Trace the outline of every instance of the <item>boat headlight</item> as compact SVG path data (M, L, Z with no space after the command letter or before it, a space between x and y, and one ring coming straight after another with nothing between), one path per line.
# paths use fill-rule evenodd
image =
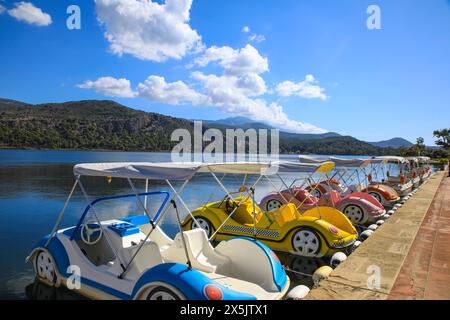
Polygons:
M339 232L337 228L333 226L329 226L329 231L333 233L334 234L338 234Z
M204 295L206 296L208 300L223 300L223 294L222 290L218 287L212 284L209 284L205 286L203 290L204 291Z

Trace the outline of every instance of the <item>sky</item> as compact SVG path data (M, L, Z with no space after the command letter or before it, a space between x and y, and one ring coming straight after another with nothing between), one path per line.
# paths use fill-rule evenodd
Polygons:
M450 0L347 1L259 0L102 0L14 1L0 0L0 97L32 103L58 102L89 99L110 99L133 108L189 119L217 119L240 116L268 123L285 131L316 133L331 131L369 141L402 137L414 142L417 137L423 137L427 145L434 145L433 130L450 127ZM76 4L79 8L80 28L69 29L66 22L74 13L69 6ZM379 28L369 29L367 20L378 23ZM368 9L372 5L378 6L379 15Z

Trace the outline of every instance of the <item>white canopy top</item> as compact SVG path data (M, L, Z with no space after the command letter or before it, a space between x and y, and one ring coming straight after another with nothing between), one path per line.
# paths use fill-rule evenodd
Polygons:
M372 161L369 159L354 158L352 159L348 158L328 157L317 157L299 156L299 158L300 162L305 163L323 163L329 161L334 162L335 166L338 167L366 167Z
M158 163L142 162L138 163L120 162L114 163L93 163L79 164L75 165L73 169L74 175L87 176L98 176L122 178L147 179L152 180L183 180L189 178L198 172L232 173L235 174L259 174L267 170L268 164L252 162L220 163L216 163L210 164L195 162L178 163L174 162Z
M308 163L294 162L280 161L278 162L272 162L269 170L275 169L279 172L284 173L311 173L320 172L325 173L331 171L334 167L334 163L329 161L325 161L316 163ZM271 173L270 171L267 173Z
M329 172L335 165L331 162L325 162L317 164L310 164L281 161L268 163L248 162L218 163L211 163L189 162L179 163L173 162L159 163L141 162L131 163L127 162L105 163L94 163L78 164L74 166L73 171L75 176L88 176L124 178L158 180L184 180L190 178L196 173L208 172L236 174L265 174L270 175L279 172L305 173L324 172Z
M376 160L380 160L388 162L401 163L405 163L409 162L403 157L395 156L379 156L372 159Z

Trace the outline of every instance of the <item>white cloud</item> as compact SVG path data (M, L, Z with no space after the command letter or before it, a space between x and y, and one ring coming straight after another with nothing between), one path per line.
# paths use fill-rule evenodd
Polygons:
M322 133L327 131L310 124L290 119L281 106L276 103L268 101L263 97L268 91L266 84L261 74L269 70L268 59L264 57L251 44L239 49L234 49L230 47L210 47L200 57L195 60L194 65L205 66L216 61L223 70L222 74L208 74L198 71L192 71L191 77L195 84L195 89L183 81L167 82L164 77L153 75L149 76L143 83L139 83L135 94L131 89L129 81L125 79L121 79L124 86L123 91L155 102L173 105L189 104L194 106L213 107L230 114L249 117L253 120L265 122L282 130L301 133ZM106 94L116 93L122 90L112 90L111 86L99 85L99 79L95 82L87 82L80 87L95 89ZM305 79L311 86L315 79L309 74ZM110 81L119 81L111 77Z
M201 38L197 32L190 27L189 23L192 0L167 0L162 4L149 0L96 0L97 19L106 27L105 37L110 42L110 50L117 55L130 54L140 59L161 62L171 58L180 59L186 55L189 51L202 50Z
M15 18L20 21L27 22L25 23L41 26L47 26L52 23L52 19L50 15L44 12L39 8L35 7L32 3L26 2L16 2L14 8L7 11L9 15ZM0 12L6 10L3 6L2 9L0 7Z
M294 96L292 95L299 96L305 98L311 99L318 98L322 100L326 100L327 96L324 91L326 90L315 83L317 83L313 75L309 74L305 76L305 80L297 83L290 81L285 81L277 85L275 89L278 94L283 97Z
M289 119L281 106L275 103L269 103L263 99L255 98L251 98L252 94L257 95L255 91L249 90L243 84L240 78L225 75L219 76L211 74L207 75L200 72L192 72L193 78L199 80L203 85L203 87L210 99L211 105L217 107L222 111L236 115L245 116L257 121L262 121L280 129L300 133L322 133L327 131L310 124Z
M262 42L266 40L265 36L256 34L252 34L249 36L249 40L252 42L258 43Z
M228 46L218 47L214 46L207 49L202 56L195 60L195 64L201 66L205 66L212 62L218 62L224 69L225 73L233 75L240 75L252 73L260 74L269 70L268 63L268 59L260 54L257 49L250 45L246 45L244 48L236 50Z
M6 8L4 6L0 5L0 14L1 14L6 11Z
M241 31L244 33L249 33L250 31L250 30L249 26L244 26Z
M112 77L101 77L94 81L89 80L84 82L83 84L78 85L79 88L88 89L95 89L97 92L107 96L116 97L126 97L128 98L136 96L136 94L131 88L130 81L124 78L117 79Z
M178 81L170 83L166 82L164 77L156 76L152 75L147 78L144 83L140 83L138 86L138 91L140 96L148 99L151 101L177 105L185 103L190 103L193 105L204 105L208 103L209 99L208 97L199 93L192 89L182 81Z

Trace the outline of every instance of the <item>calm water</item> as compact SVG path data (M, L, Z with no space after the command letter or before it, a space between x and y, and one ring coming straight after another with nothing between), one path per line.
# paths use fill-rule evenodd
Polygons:
M43 236L49 233L74 181L72 170L73 164L85 162L144 161L158 162L170 161L170 154L166 153L87 152L69 151L36 151L0 150L0 255L0 298L16 299L46 297L71 299L80 298L67 290L54 290L34 282L34 273L30 264L26 264L24 260L35 243ZM183 199L191 209L210 201L223 199L224 193L210 175L199 175L190 182L182 194ZM86 189L92 198L107 195L132 193L126 181L115 179L110 184L103 178L83 178ZM113 201L107 202L97 208L97 212L101 219L138 214L143 214L133 198L129 201ZM78 190L68 207L60 227L67 227L75 225L86 205L86 201ZM327 262L321 260L294 258L280 254L283 263L291 269L309 273ZM219 176L230 190L237 190L244 182L244 176ZM168 212L162 226L167 233L172 236L177 232L174 213ZM256 200L260 200L265 194L273 189L267 182L263 180L256 189ZM150 182L149 191L163 190L170 191L164 183ZM291 280L309 284L311 278L296 274L290 274ZM155 208L161 203L161 198L156 198L149 201L151 210ZM246 177L245 185L251 185L257 177ZM135 181L140 191L144 190L143 182ZM281 158L295 160L297 156L284 156ZM186 215L187 211L181 209L181 214ZM177 189L181 183L175 183Z

